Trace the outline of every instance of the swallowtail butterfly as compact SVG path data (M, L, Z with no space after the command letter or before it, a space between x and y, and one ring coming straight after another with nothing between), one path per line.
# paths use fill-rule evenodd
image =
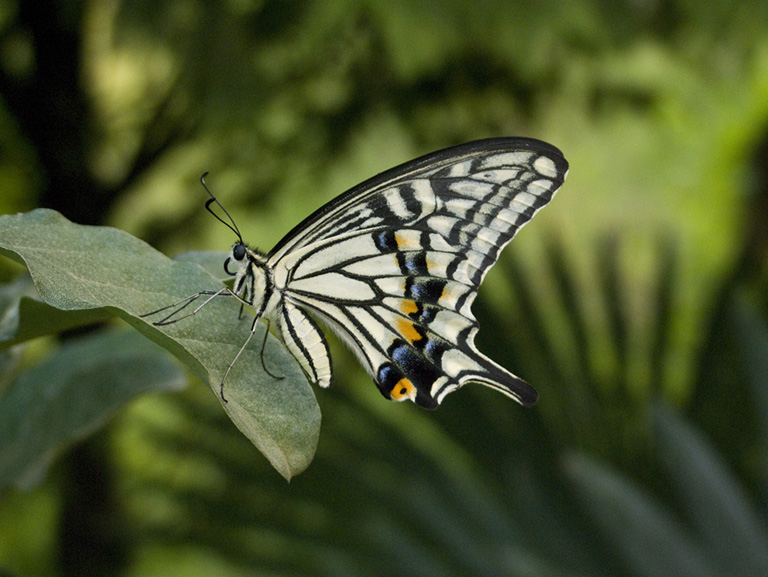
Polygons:
M203 296L208 297L191 315L218 296L233 296L256 311L251 337L261 317L274 322L280 336L311 381L323 387L330 386L332 371L327 341L314 318L322 320L349 344L386 398L399 401L408 399L427 409L435 409L449 393L470 382L480 383L506 394L527 407L537 402L535 389L479 352L473 341L480 327L470 308L485 275L517 231L551 200L566 178L569 166L559 149L538 140L522 138L494 138L466 143L429 154L384 172L350 189L300 222L267 255L245 244L234 222L212 194L205 207L217 202L232 224L221 219L238 236L223 267L234 278L233 288L200 292L161 310L173 309L158 325L180 321L180 311ZM225 375L220 387L223 401Z

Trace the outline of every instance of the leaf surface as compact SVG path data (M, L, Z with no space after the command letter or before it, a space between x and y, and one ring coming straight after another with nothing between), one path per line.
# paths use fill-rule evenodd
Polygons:
M139 316L157 310L202 290L220 290L222 283L196 263L172 261L137 238L114 228L75 225L54 210L38 209L26 214L0 216L0 252L25 265L43 302L62 311L87 311L98 318L107 313L117 315L149 338L170 351L196 376L209 384L217 396L223 373L249 335L252 318L238 319L239 304L232 299L217 298L198 312L195 316L167 326L157 327ZM286 480L305 469L314 455L319 434L320 414L313 392L298 364L276 339L268 337L263 356L264 364L276 378L263 371L261 350L265 327L260 323L253 339L232 370L225 385L225 395L229 402L222 404L236 425L265 455ZM18 343L21 328L10 340Z

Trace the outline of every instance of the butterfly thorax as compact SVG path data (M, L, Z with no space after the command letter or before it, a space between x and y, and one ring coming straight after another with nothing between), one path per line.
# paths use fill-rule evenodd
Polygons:
M255 310L257 317L263 316L273 292L272 274L265 255L259 251L248 246L238 240L231 248L230 255L225 262L224 267L227 273L232 274L235 278L232 291ZM237 266L235 271L230 270L230 262Z

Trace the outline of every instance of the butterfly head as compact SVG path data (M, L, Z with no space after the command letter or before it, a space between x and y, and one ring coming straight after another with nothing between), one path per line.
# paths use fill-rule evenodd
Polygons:
M235 277L233 292L256 309L258 314L263 313L263 306L271 292L272 283L269 275L265 255L238 240L230 249L230 253L224 264L224 269L226 273Z
M226 273L232 276L237 276L239 272L247 262L246 256L248 249L246 245L242 241L238 240L230 249L230 254L224 263L224 269ZM233 263L237 267L235 271L229 270L230 263Z

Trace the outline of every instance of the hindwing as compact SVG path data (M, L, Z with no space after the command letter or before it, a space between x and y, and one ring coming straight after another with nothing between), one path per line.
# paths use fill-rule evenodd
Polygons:
M566 177L568 165L559 149L533 139L501 138L473 142L428 155L383 173L348 191L300 223L267 255L277 288L285 300L320 316L351 345L385 396L399 401L408 398L427 408L435 408L448 393L471 381L495 388L528 406L536 402L537 392L529 385L480 353L473 343L479 326L470 309L484 276L515 233L552 199ZM302 363L313 365L311 357Z

